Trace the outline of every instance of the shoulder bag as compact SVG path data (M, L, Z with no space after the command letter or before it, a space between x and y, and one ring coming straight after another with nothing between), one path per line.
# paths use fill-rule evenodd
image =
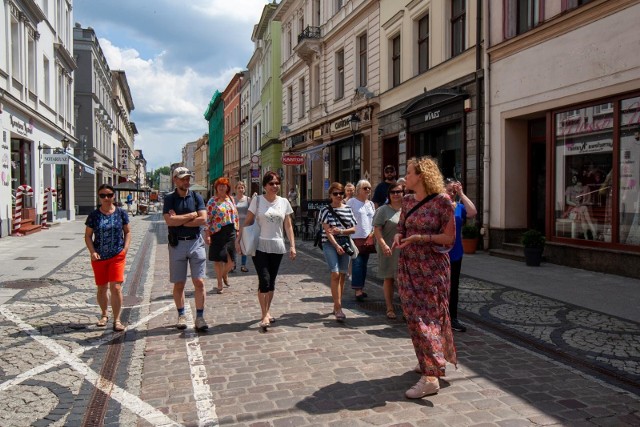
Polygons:
M338 244L342 247L346 254L347 254L353 259L357 258L359 251L354 241L351 237L347 235L348 236L339 236L337 240ZM340 216L336 214L331 205L327 205L327 207L331 213L345 228L349 228L343 221Z
M373 232L368 237L364 238L354 238L353 240L358 249L361 254L371 254L376 253L376 248L373 236ZM372 203L370 200L366 203Z
M257 248L260 234L260 227L258 222L259 206L261 196L258 196L256 200L256 213L254 216L254 220L253 225L242 227L240 247L243 254L249 256L254 256Z

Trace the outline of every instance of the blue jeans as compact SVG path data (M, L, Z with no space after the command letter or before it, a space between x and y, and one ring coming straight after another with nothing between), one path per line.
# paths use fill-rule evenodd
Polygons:
M243 254L241 256L241 266L246 266L247 258L247 256ZM237 260L235 263L237 264Z
M344 254L342 255L338 255L336 249L328 241L323 244L323 252L326 261L329 268L330 272L335 273L347 273L350 259L349 255Z
M352 289L363 289L365 285L365 281L367 272L367 267L370 254L360 254L352 261L352 284L351 282Z

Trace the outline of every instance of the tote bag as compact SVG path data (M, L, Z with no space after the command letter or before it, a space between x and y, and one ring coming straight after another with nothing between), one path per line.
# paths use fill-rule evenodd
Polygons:
M262 196L258 196L256 203L256 213L253 224L249 226L244 227L242 230L240 246L243 254L249 256L254 256L257 248L260 234L260 227L257 219L257 215L259 212L259 206L260 200Z

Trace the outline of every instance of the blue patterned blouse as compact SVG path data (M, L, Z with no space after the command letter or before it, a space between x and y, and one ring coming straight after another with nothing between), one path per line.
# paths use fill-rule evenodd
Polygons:
M129 218L127 212L119 207L112 214L108 215L104 214L98 209L91 212L88 216L85 225L93 230L93 242L95 250L103 260L117 256L124 248L124 225L129 224Z

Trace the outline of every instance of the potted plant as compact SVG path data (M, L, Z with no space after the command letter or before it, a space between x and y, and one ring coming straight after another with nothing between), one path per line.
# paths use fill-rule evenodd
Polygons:
M521 242L524 247L524 250L526 265L531 266L539 266L542 259L542 255L545 243L545 237L540 231L531 228L521 235Z
M463 251L466 254L472 254L476 252L477 246L477 242L479 235L479 229L475 224L471 223L463 225L461 232Z

